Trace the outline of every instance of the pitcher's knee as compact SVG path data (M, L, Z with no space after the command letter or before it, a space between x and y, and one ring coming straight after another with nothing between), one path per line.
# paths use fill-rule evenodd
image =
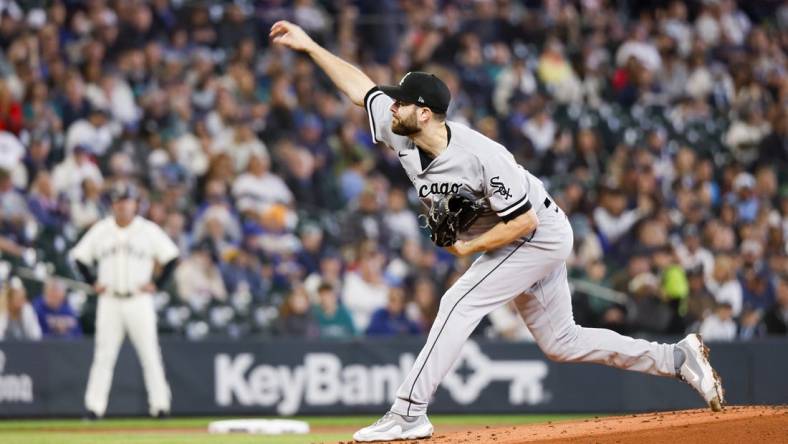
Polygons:
M549 360L557 362L564 362L573 360L577 353L577 349L576 345L579 331L579 327L575 325L565 331L561 334L551 338L548 343L540 343L538 344Z

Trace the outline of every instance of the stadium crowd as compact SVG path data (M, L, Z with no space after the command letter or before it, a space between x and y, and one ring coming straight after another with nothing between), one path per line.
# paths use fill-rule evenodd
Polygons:
M341 98L308 58L270 46L267 35L273 21L291 19L337 54L363 68L378 84L395 84L406 71L418 69L437 73L453 91L449 118L470 125L508 147L524 167L539 175L572 222L576 241L571 272L577 283L573 297L577 322L633 334L668 335L698 330L709 339L725 340L787 334L788 309L788 4L779 1L437 0L199 2L179 0L0 0L0 250L7 266L1 267L0 338L73 337L91 333L92 301L83 291L67 291L62 276L74 276L65 254L91 224L108 214L107 186L118 181L134 181L143 192L140 213L163 227L182 251L170 288L156 296L161 330L197 339L209 335L294 335L325 338L425 333L436 314L440 295L470 263L431 246L416 217L423 210L392 150L373 145L364 111ZM508 306L491 314L476 333L515 340L528 339L528 331ZM33 269L43 285L15 276L19 267Z

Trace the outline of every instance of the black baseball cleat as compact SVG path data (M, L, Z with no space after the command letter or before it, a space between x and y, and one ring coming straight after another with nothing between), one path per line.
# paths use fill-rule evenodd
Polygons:
M89 410L83 415L83 421L90 422L96 421L102 418L93 411Z
M162 420L164 419L168 419L170 417L170 413L169 411L161 410L157 410L153 416L154 418Z

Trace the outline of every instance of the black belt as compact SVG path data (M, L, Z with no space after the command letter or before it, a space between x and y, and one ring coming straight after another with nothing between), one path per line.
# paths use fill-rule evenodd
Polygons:
M110 293L113 297L122 298L129 298L134 295L130 292L116 292L114 291Z

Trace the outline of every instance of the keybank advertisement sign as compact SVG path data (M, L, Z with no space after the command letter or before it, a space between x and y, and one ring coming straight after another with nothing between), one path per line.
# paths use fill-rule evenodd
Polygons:
M34 402L33 379L30 375L24 373L15 373L5 372L7 360L6 353L0 348L0 406L17 403L24 404L29 404Z
M414 364L415 354L406 352L392 353L389 362L346 363L336 354L328 352L308 352L303 355L303 360L295 365L285 365L256 359L253 353L218 353L214 357L215 403L224 408L237 406L273 408L281 415L295 415L305 407L386 405L393 402L398 387ZM547 364L539 360L495 360L486 355L477 343L470 341L464 346L456 363L444 379L442 387L454 403L466 406L477 401L485 390L493 383L502 383L507 386L508 402L512 405L538 405L550 399L542 383L549 372Z

